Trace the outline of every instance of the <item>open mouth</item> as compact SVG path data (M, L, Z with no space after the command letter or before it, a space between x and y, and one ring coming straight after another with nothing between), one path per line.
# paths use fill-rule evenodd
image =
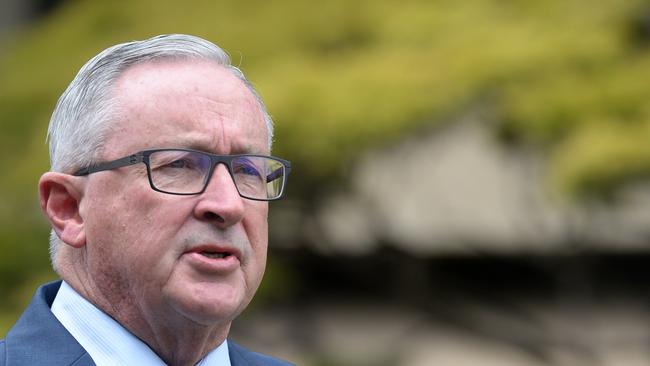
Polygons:
M200 254L208 258L215 259L222 259L230 256L231 254L227 252L219 252L205 251L201 251Z

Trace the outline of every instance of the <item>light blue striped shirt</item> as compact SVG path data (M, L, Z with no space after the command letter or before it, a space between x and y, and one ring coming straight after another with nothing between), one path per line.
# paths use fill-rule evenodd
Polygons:
M86 351L98 366L116 365L161 366L166 364L143 342L106 314L80 295L64 281L63 281L50 310ZM206 355L198 364L202 366L231 366L228 349L227 341L224 341L221 345Z

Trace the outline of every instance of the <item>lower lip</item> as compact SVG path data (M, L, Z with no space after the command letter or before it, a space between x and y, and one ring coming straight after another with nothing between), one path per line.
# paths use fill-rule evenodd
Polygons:
M236 270L239 266L239 260L234 255L230 255L223 258L209 258L197 252L189 252L184 255L191 263L194 267L203 272L226 273Z

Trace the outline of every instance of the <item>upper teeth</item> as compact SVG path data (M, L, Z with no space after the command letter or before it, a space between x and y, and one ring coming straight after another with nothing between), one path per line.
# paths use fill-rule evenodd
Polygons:
M221 252L223 253L206 252L202 252L201 254L207 257L212 258L223 258L228 254Z

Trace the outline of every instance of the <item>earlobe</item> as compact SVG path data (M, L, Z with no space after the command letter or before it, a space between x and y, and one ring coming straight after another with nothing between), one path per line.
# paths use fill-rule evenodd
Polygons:
M47 172L41 176L39 183L39 193L41 209L47 217L52 227L61 240L72 247L79 248L84 246L86 242L83 217L80 215L79 207L82 196L82 191L75 180L80 179L69 175L55 172Z

